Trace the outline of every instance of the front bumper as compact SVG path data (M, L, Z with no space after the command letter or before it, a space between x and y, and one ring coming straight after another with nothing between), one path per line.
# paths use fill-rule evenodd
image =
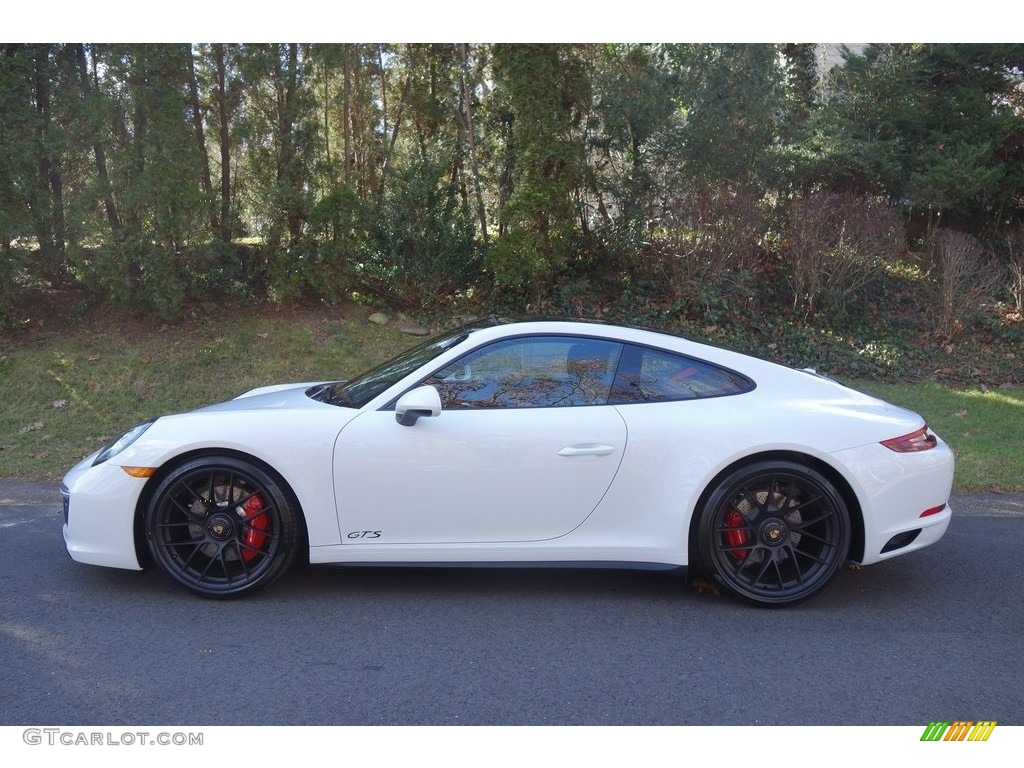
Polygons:
M76 562L142 571L136 551L134 532L135 511L146 481L128 476L119 466L108 463L93 466L95 455L87 458L70 470L63 480L61 491L64 498L64 515L63 538L68 553Z

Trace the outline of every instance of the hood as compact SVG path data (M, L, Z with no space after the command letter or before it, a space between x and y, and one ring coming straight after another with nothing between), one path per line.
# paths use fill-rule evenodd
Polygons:
M195 410L194 413L200 413L278 409L308 409L330 407L311 399L305 392L310 388L323 382L307 382L305 383L284 384L257 388L239 395L232 399Z

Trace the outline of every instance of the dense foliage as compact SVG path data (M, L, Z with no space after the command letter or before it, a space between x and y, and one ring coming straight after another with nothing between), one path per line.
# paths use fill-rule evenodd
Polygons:
M825 47L812 45L384 44L3 44L0 48L0 322L17 325L26 305L60 292L80 295L78 309L105 302L172 318L191 305L233 301L364 300L418 311L482 302L489 308L529 308L716 329L736 318L829 316L829 333L888 323L900 313L903 333L925 332L938 343L954 341L968 328L1019 335L1024 252L1024 45L869 45L826 64ZM757 343L777 341L778 329L766 319Z

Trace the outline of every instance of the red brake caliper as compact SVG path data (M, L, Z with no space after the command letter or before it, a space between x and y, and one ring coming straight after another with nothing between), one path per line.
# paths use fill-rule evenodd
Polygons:
M243 535L243 541L247 546L241 549L243 559L247 562L251 561L261 554L259 551L266 541L266 536L260 531L266 531L270 528L269 515L263 514L264 505L259 494L249 497L243 507L249 525Z
M726 512L724 520L725 526L729 529L725 533L726 543L731 547L741 547L748 543L748 532L740 529L745 525L746 521L744 517L735 509L730 509ZM749 549L736 549L731 553L735 559L741 561L746 559L749 553Z

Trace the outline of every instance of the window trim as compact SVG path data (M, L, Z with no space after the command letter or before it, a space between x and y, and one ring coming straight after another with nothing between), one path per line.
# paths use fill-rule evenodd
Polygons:
M736 391L705 395L696 395L688 397L667 397L663 399L648 401L617 401L613 396L616 390L614 379L607 404L615 406L640 405L650 405L662 403L689 402L716 399L741 395L754 391L757 387L756 382L748 376L729 367L687 354L647 344L624 342L624 347L636 349L642 357L642 350L648 350L719 371L724 372L742 381L746 385ZM617 380L622 368L622 364L628 354L624 348L617 368L615 380Z
M689 402L730 397L749 393L757 389L757 383L747 375L727 366L663 347L597 335L550 332L538 333L525 333L508 336L485 343L437 367L400 392L377 410L384 411L393 411L399 399L409 391L425 384L428 380L447 367L454 365L466 357L497 344L523 339L563 338L581 342L596 341L617 344L622 348L616 365L611 388L605 403L600 404L582 404L558 406L543 405L537 406L504 407L500 406L474 408L442 409L465 411L506 411L548 408L572 408L643 405L651 405L678 402ZM646 402L615 402L612 397L623 362L630 348L638 350L649 350L668 355L726 372L746 383L745 387L738 391L704 396L672 398Z
M563 339L572 343L591 342L600 342L616 346L620 348L609 388L609 395L614 386L614 382L618 374L621 361L629 342L604 336L584 335L569 333L548 332L544 333L523 333L494 340L475 348L435 369L416 383L410 389L425 385L427 381L446 368L458 365L461 360L494 346L526 339ZM509 411L535 409L598 407L610 406L607 395L603 403L585 403L561 405L488 406L476 407L444 408L442 410L475 411ZM392 410L403 393L386 405L382 410Z

